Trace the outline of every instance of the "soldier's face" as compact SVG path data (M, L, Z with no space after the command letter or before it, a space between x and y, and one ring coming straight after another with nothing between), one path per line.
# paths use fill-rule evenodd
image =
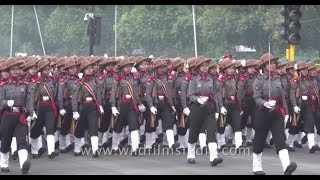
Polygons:
M292 75L294 74L294 68L290 68L286 70L286 73Z
M226 69L226 74L229 75L234 75L235 74L235 70L233 66L230 67Z
M77 71L77 67L75 66L73 66L68 69L68 73L71 75L75 75Z
M132 65L127 65L123 67L123 72L127 74L129 74L130 73L132 69Z
M21 69L19 71L20 76L23 76L27 74L26 72Z
M161 66L157 68L157 73L160 74L164 74L167 70L166 66Z
M99 70L99 65L98 64L94 64L93 69L94 72L98 72Z
M143 71L147 71L148 69L148 62L144 61L140 63L139 66L139 70Z
M84 70L84 75L92 75L93 73L93 66L91 65L89 66L87 66Z
M18 77L19 75L19 66L15 66L11 67L10 71L10 75L13 77Z
M41 75L48 76L49 76L49 75L51 71L51 67L50 66L46 66L45 69L44 67L41 73Z
M59 71L62 72L66 72L66 69L65 71L64 66L60 66L62 67L59 67Z
M215 67L213 67L209 69L209 73L212 74L216 74L217 72L217 68Z
M182 72L183 70L183 64L180 65L176 68L177 72Z
M247 72L248 70L248 74L254 74L256 72L255 68L251 66L250 68L249 66Z
M10 74L9 73L8 71L2 71L1 74L1 78L4 79L8 79Z
M105 68L106 71L111 71L114 66L112 63L110 63L106 65Z
M301 69L301 73L300 71L301 75L306 76L308 75L308 71L307 68L305 68Z
M271 61L270 63L270 67L268 63L265 65L265 69L268 73L270 71L271 72L275 72L276 68L276 66L275 62Z
M199 69L200 69L200 71L204 73L208 73L208 64L209 63L206 62L202 63L202 64Z
M278 69L277 67L277 72L280 76L281 75L285 74L284 68L283 67L279 67Z
M311 69L309 71L309 75L312 77L316 77L317 75L317 73L316 68Z
M35 66L33 67L31 67L28 71L29 75L34 76L36 74L37 70Z

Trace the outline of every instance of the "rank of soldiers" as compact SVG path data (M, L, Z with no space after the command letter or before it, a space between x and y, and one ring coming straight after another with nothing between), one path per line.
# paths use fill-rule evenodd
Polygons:
M209 166L217 166L224 161L218 154L224 148L235 148L238 152L245 147L252 146L253 157L252 170L255 175L265 174L262 168L262 153L264 148L270 148L273 143L282 165L284 174L292 174L298 165L289 159L288 151L292 152L307 142L310 154L320 149L320 100L319 96L320 84L320 72L313 61L301 61L296 63L293 61L281 62L270 53L264 54L260 59L234 60L232 54L228 53L219 61L201 56L186 60L180 57L172 58L161 56L157 58L149 57L92 57L75 56L58 58L53 56L33 57L0 58L1 81L0 86L0 131L1 149L0 160L1 172L9 172L9 156L14 160L19 159L21 174L27 174L31 166L29 152L34 160L47 153L50 160L62 153L74 151L74 156L81 156L83 148L91 147L94 159L100 156L99 148L111 148L114 155L128 143L132 156L139 156L139 147L149 152L156 152L159 144L170 149L187 152L187 163L196 164L196 149L200 148L201 152L209 152ZM296 71L299 77L293 76Z

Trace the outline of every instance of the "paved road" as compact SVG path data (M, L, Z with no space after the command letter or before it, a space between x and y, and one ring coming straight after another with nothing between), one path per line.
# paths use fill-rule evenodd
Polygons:
M74 175L97 175L120 174L152 175L157 174L175 175L194 174L229 175L248 175L252 174L252 155L251 150L248 156L245 152L243 155L222 155L224 162L216 167L209 167L209 156L203 155L196 156L196 164L187 164L186 154L184 155L147 155L135 157L128 155L101 155L99 158L95 159L91 156L86 156L74 157L72 152L65 154L61 154L57 157L55 159L49 160L45 154L39 159L31 160L32 166L29 175ZM294 174L301 175L320 175L320 152L318 151L314 154L309 154L307 149L295 149L298 151L290 154L290 159L296 161L299 166ZM272 175L282 174L282 169L280 161L274 149L266 149L263 155L263 169L267 174ZM11 172L6 174L20 174L20 171L18 161L11 161L10 168ZM234 153L232 152L226 151L225 153Z

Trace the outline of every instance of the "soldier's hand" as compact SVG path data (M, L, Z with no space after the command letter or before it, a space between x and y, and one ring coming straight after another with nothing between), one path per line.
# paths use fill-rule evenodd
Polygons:
M294 112L298 114L301 110L299 110L301 109L297 106L294 107Z
M197 99L198 103L204 105L202 104L206 104L205 103L208 99L208 97L198 97Z
M219 113L215 113L215 119L218 119L219 117Z
M244 112L242 110L240 113L240 116L242 116Z
M138 106L139 110L139 111L144 112L146 111L146 107L142 104L141 104Z
M60 109L62 110L59 110L60 115L63 116L67 113L66 112L65 109Z
M173 105L172 108L175 113L176 111L176 109Z
M38 118L35 112L33 110L32 119L33 120L34 120Z
M102 106L99 106L101 114L104 114L104 110Z
M187 107L183 109L183 113L188 116L189 116L190 112L190 109Z
M77 112L73 112L73 119L78 120L80 118L80 114Z
M12 108L14 104L14 100L8 100L7 103L8 107Z
M269 109L272 109L274 105L272 102L268 101L264 103L264 106Z
M285 122L284 125L285 127L289 118L289 115L285 115L284 122Z
M112 110L112 114L115 116L118 116L116 115L120 114L116 107L112 107L111 110Z
M150 109L151 113L153 114L157 114L157 110L153 105Z
M32 119L29 115L26 119L27 122L31 122Z
M220 112L221 110L221 114L226 115L227 113L227 109L226 111L225 107L221 107Z

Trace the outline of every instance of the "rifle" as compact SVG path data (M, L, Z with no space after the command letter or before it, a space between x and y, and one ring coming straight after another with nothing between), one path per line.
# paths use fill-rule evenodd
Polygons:
M35 90L36 88L35 92L35 96L34 100L36 104L36 114L39 115L40 103L40 94L39 89L39 85L38 83L36 87ZM31 132L31 130L34 126L36 122L36 121L35 119L31 125L30 130Z
M111 114L111 117L109 127L111 129L113 129L115 124L116 124L116 122L118 118L118 116L114 116L112 112ZM115 98L117 103L117 99L119 99L120 95L120 88L121 87L117 86ZM120 107L118 108L119 110L120 112Z
M57 128L61 128L61 126L64 120L65 116L64 117L63 119L61 114L59 114L57 124ZM68 90L66 86L64 86L63 99L67 101L69 97L68 94Z
M292 126L297 126L297 123L299 116L300 113L296 114L298 113L293 112L293 113L291 121ZM301 105L301 99L300 94L301 96L300 84L300 82L298 85L299 87L296 88L296 92L295 97L297 99L299 99L299 105Z
M219 127L224 127L225 122L224 118L225 119L223 114L220 112L219 125ZM222 100L226 100L225 99L226 90L224 85L222 85Z
M151 115L150 122L150 127L153 128L155 126L156 116L155 114L151 113L149 114ZM158 99L157 98L157 93L156 86L157 85L153 84L152 93L152 98Z
M78 112L81 112L82 108L82 104L80 103L82 103L83 91L83 86L80 86L80 87L77 98L78 110ZM73 117L72 120L71 125L69 131L69 132L73 134L74 134L77 127L77 123L78 125L77 121L79 120L75 120Z

